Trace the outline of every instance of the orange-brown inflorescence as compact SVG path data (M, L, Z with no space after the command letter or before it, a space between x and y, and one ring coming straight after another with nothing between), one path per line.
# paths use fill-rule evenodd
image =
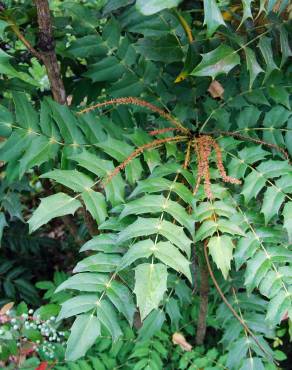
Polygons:
M80 114L86 113L92 110L103 107L113 105L135 105L143 107L148 109L158 114L170 122L175 126L179 128L179 129L187 134L188 130L182 126L180 122L174 117L170 114L162 109L144 100L133 97L122 97L124 98L119 98L113 99L99 103L96 104L90 107L84 109L78 112Z
M154 130L153 130L147 133L151 136L155 136L161 134L162 134L173 131L180 131L180 129L176 127L167 127L169 128L165 128Z
M222 178L224 182L235 184L241 184L241 181L232 177L227 176L222 160L222 156L220 147L212 137L207 135L203 135L198 137L194 139L194 147L197 155L198 167L197 181L193 193L196 194L203 177L204 179L204 186L205 192L208 198L212 200L213 196L211 189L210 173L209 162L209 157L211 153L212 148L215 150L217 162L217 167Z
M109 174L103 183L103 186L106 186L112 179L115 176L127 166L131 161L142 153L146 150L154 148L168 142L180 142L188 139L188 137L186 136L176 136L174 137L170 137L161 139L157 139L149 143L143 145L139 147L134 151L119 165Z

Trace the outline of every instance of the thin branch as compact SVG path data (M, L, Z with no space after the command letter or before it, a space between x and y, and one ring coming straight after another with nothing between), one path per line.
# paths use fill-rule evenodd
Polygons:
M205 265L203 261L200 261L199 265L200 267L200 291L199 289L200 295L200 301L198 321L197 323L196 342L197 345L202 345L204 341L206 333L206 322L208 310L208 303L209 283L209 279L208 270ZM207 244L208 242L206 239L205 243Z
M25 37L21 32L16 24L11 19L7 19L7 20L10 24L10 27L11 29L22 43L23 43L33 56L35 56L38 60L43 61L41 53L38 52Z
M215 277L211 267L208 255L208 250L207 252L208 244L204 242L204 253L207 266L210 276L213 282L216 289L221 297L223 301L234 316L240 323L243 327L245 331L249 334L261 350L266 356L274 362L276 362L272 359L270 354L265 350L256 337L246 324L233 308L229 302L228 301L221 289Z

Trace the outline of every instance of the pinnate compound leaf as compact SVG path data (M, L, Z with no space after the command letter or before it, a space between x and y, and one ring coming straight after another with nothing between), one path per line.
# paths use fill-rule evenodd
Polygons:
M207 27L207 36L209 37L213 35L213 34L217 29L220 25L225 25L225 23L221 13L218 7L216 0L204 0L204 23Z
M41 198L41 202L38 208L34 211L33 215L28 222L29 226L30 233L36 230L43 225L49 222L52 218L58 217L69 214L74 214L79 207L81 207L81 203L76 199L71 197L64 193L58 193L42 199Z
M72 327L71 328L71 332L67 344L65 355L66 361L75 361L86 354L87 350L92 346L97 338L100 334L100 322L94 314L86 314L77 316Z
M215 49L205 54L202 54L202 60L191 73L191 75L198 76L209 76L215 79L218 75L222 74L226 74L237 65L240 63L240 58L236 52L230 47L226 45L222 44Z
M158 0L146 0L148 1L141 0L137 0L136 5L137 9L144 15L148 16L159 12L162 10L170 8L176 7L180 4L182 0L162 0L164 1Z
M231 267L230 265L233 258L233 250L234 246L231 237L222 235L224 236L218 236L210 238L208 244L209 252L217 266L221 271L225 279L227 279L229 271Z
M157 309L160 303L167 288L167 269L165 265L161 264L141 264L135 268L135 285L134 292L137 298L137 304L139 308L142 321L153 309Z

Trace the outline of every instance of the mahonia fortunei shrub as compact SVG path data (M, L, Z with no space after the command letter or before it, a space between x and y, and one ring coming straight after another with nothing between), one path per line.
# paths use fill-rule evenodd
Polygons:
M277 356L269 344L280 324L291 318L291 227L292 213L291 162L291 87L287 60L292 55L289 43L289 10L286 5L260 4L260 9L254 9L249 2L243 2L240 17L232 17L233 3L219 5L213 0L203 0L202 16L194 17L184 2L170 2L138 1L125 7L109 3L98 6L54 3L53 9L57 27L64 21L63 14L73 23L71 31L58 28L57 49L63 59L64 79L72 96L72 109L47 97L39 100L40 82L26 65L18 72L4 50L0 53L7 66L2 71L7 78L8 93L1 108L1 133L6 139L0 148L0 159L6 163L5 175L10 183L31 173L37 166L40 183L47 181L55 187L52 195L44 197L29 219L30 232L34 232L57 217L73 215L84 224L89 217L94 221L91 237L80 249L84 257L76 265L72 276L58 287L56 291L71 290L74 295L62 304L57 320L75 318L67 344L66 359L76 361L106 332L115 344L124 333L120 320L122 316L131 327L137 314L143 323L138 336L140 340L160 330L166 319L175 322L183 315L183 300L194 290L199 274L203 285L203 269L207 271L225 304L218 307L217 319L223 332L222 345L227 351L226 367L231 369L268 366L275 369ZM30 97L13 86L13 78L35 87ZM10 15L3 12L3 27L12 22ZM5 214L1 213L1 231L5 225ZM19 37L14 19L11 30ZM141 366L147 368L150 362L146 359ZM181 9L173 10L180 3Z

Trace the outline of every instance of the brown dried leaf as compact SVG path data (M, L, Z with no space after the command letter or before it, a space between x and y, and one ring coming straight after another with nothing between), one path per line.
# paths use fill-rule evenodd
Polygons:
M14 302L10 302L6 304L0 309L0 315L5 315L7 312L8 311L14 306Z
M180 346L181 348L182 349L186 351L191 351L192 349L192 345L187 342L184 336L181 333L177 333L177 332L173 334L172 339L173 344L176 344Z
M218 98L223 99L224 89L222 85L216 80L214 80L209 86L208 91L213 98Z

